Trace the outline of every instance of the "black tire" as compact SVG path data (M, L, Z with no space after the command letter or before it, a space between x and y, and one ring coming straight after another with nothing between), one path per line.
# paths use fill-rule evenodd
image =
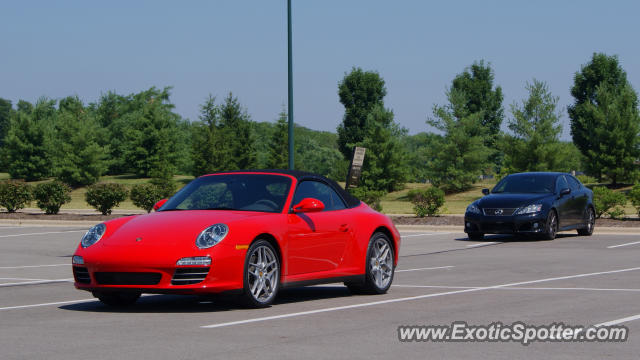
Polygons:
M257 240L249 248L246 256L243 274L244 281L242 299L245 305L252 308L261 308L270 306L276 297L280 287L280 275L281 271L280 258L274 247L267 240Z
M484 234L482 233L468 233L468 239L474 241L479 241L484 239Z
M141 295L140 293L132 292L110 292L104 293L98 292L94 292L93 295L97 298L103 303L109 306L116 307L125 307L133 305L138 300Z
M557 234L558 228L558 218L555 210L550 210L546 222L544 231L541 236L543 240L554 240Z
M387 235L377 231L370 239L366 254L365 264L365 274L363 283L344 283L353 294L383 294L387 292L392 283L395 270L394 264L395 256L393 245Z
M595 215L593 209L590 207L588 207L585 216L585 221L584 228L578 229L577 230L578 234L582 236L591 236L593 232L595 225Z

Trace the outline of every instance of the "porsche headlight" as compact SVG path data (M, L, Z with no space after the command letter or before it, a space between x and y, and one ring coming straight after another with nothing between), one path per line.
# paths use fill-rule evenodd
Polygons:
M86 248L96 243L101 239L104 234L106 230L106 225L102 223L92 227L82 238L81 243L82 248Z
M472 203L467 207L466 212L471 213L477 214L481 214L481 212L478 206L474 203Z
M219 223L210 226L203 230L198 236L196 240L196 246L201 249L205 249L214 246L224 239L228 233L229 230L226 224Z
M540 212L542 209L542 204L533 204L521 208L517 210L516 214L519 215L534 213Z

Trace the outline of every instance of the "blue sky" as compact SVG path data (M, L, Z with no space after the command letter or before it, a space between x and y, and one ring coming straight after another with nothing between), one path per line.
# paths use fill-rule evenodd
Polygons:
M337 95L337 84L352 66L378 71L386 81L388 92L385 102L394 112L398 122L412 133L429 130L425 122L434 104L445 104L445 91L455 76L476 60L484 59L493 65L496 81L505 93L505 115L510 118L509 104L526 97L525 83L533 78L546 81L563 108L571 102L570 89L574 73L597 51L618 56L635 90L640 88L640 48L638 44L640 3L635 1L462 1L293 0L294 54L294 113L296 122L312 129L335 131L344 112ZM3 1L0 9L0 33L2 37L0 56L0 98L34 101L41 96L56 98L75 94L86 102L96 101L102 93L112 90L125 95L151 87L173 86L172 99L178 114L196 120L199 107L210 93L221 98L232 90L256 121L274 121L287 99L286 0L132 1ZM568 116L563 111L564 139L569 139Z

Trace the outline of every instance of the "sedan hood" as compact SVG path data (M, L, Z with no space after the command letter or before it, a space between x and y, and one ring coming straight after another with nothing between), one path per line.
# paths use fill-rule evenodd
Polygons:
M137 242L141 245L147 247L174 245L186 240L193 243L198 235L208 226L218 223L228 224L238 220L269 214L268 213L237 211L207 210L183 210L181 211L164 211L133 217L100 242L105 246L129 246ZM106 223L108 228L110 224Z
M496 194L490 194L478 200L478 205L482 208L517 208L528 205L554 195L549 193L541 194L513 193L498 193Z

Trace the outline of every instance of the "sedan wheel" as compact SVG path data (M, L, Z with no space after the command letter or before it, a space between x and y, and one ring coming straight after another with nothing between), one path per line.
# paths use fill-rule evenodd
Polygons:
M279 259L274 248L268 241L262 240L258 240L249 248L245 262L244 285L244 299L246 304L251 307L265 307L270 305L274 300L279 289L280 269Z
M557 216L554 210L550 210L549 213L546 224L545 232L543 233L542 238L546 240L551 240L555 239L557 233L558 227L558 221Z
M595 217L594 212L592 208L588 208L587 211L584 228L580 229L577 230L578 234L582 236L591 236L593 232L595 223Z
M367 253L365 280L363 284L347 283L349 290L355 293L380 294L386 293L390 287L394 276L394 251L390 240L384 233L375 233L372 237L370 241Z

